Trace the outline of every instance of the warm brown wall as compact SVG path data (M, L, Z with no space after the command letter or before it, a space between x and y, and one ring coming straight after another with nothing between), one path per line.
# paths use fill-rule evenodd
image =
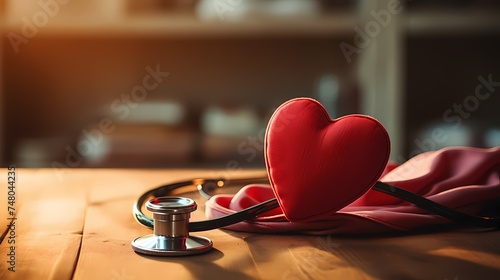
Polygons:
M99 37L83 36L47 36L41 33L15 54L12 48L4 41L4 79L6 114L11 121L6 122L6 131L9 135L6 143L7 155L18 139L32 137L44 137L63 134L76 134L92 120L101 117L99 109L106 108L123 92L129 93L132 87L140 83L145 73L144 67L160 64L162 70L172 73L164 82L148 96L148 100L172 99L190 105L196 115L201 107L213 103L237 103L251 106L266 114L286 99L298 96L313 96L315 79L326 72L333 72L348 80L354 72L352 65L347 64L338 46L342 38L331 39L319 37L291 38L284 37L272 38L208 38L202 39L147 37L139 38L120 36Z

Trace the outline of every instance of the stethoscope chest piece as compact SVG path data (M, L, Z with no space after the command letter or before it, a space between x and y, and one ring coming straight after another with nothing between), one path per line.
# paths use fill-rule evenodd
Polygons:
M134 251L143 254L157 256L182 256L198 254L206 252L212 249L213 245L212 241L206 237L190 236L188 228L190 213L196 210L197 206L195 201L188 198L169 196L167 197L161 197L152 199L145 203L146 209L153 213L154 227L154 233L134 239L131 244Z

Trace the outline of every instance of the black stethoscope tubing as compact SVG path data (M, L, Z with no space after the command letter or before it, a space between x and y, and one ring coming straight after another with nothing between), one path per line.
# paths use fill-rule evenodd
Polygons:
M457 223L469 226L488 228L500 228L500 217L486 217L471 215L452 209L421 196L398 187L378 181L372 188L372 189L398 198L411 203L418 207ZM149 228L153 229L154 221L142 212L142 207L149 198L167 196L174 190L182 187L191 186L195 186L205 197L210 198L210 192L206 188L206 184L213 184L221 186L225 185L230 181L222 179L194 179L192 180L163 185L143 193L135 202L133 206L133 214L137 222ZM279 206L277 199L273 198L232 214L222 217L209 220L189 222L189 232L205 231L219 228L254 218ZM261 181L268 181L264 176L257 178L243 178L230 180L231 183L237 183L241 184L254 183Z

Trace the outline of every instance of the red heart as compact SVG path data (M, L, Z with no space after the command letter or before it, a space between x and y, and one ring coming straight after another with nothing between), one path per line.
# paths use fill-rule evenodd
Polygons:
M297 98L284 103L275 111L268 124L265 140L265 159L270 182L281 207L287 219L293 222L300 222L316 220L333 213L341 209L355 200L371 188L379 178L387 163L390 152L390 140L385 128L374 118L363 115L349 115L334 120L330 119L324 107L317 101L307 98Z

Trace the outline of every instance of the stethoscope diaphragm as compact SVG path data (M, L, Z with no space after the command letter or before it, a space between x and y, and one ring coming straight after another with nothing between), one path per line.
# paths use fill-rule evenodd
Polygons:
M195 201L188 198L172 196L153 198L146 202L145 208L153 214L154 226L154 233L136 238L132 242L132 249L138 253L156 256L184 256L204 253L212 249L213 245L212 241L206 237L192 236L189 235L189 223L190 213L196 210L197 206Z

